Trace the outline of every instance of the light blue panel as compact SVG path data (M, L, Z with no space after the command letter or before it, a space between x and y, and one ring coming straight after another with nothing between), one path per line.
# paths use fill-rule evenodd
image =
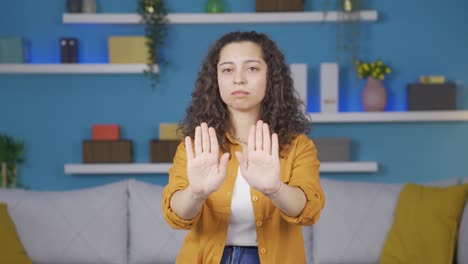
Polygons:
M147 78L142 75L0 75L0 110L2 118L0 132L22 137L26 144L26 162L20 168L22 180L33 189L73 189L102 184L132 177L160 184L167 183L167 175L86 175L78 176L64 175L63 164L81 162L81 141L91 137L91 125L97 123L117 123L121 125L123 138L134 140L135 162L149 161L149 140L158 137L159 122L178 122L184 115L201 62L211 43L229 30L257 30L269 34L284 52L288 63L308 63L309 91L308 110L318 111L319 63L336 60L336 24L300 24L170 25L165 47L162 51L170 64L164 69L159 87L152 92ZM389 92L389 110L405 110L405 88L407 83L416 81L420 74L442 74L464 86L468 81L468 36L461 25L468 25L468 20L463 11L468 9L467 1L455 0L443 2L434 0L416 1L372 1L367 4L379 11L379 22L365 23L360 26L364 41L365 59L381 58L393 67L394 73L385 82ZM468 148L468 123L374 123L370 124L313 124L311 136L326 136L349 137L353 142L353 160L378 161L382 169L376 174L327 174L322 176L342 179L393 182L434 180L467 175L465 153ZM57 63L60 59L58 41L59 37L77 37L79 41L79 58L81 62L107 62L107 39L112 35L143 35L143 27L139 25L81 25L63 24L60 19L65 9L65 0L36 1L32 0L4 1L0 10L0 36L22 36L30 41L30 60L35 63ZM364 82L357 79L355 73L342 69L340 76L340 110L345 111L361 111L360 95ZM98 0L101 13L133 13L136 9L136 0ZM205 1L166 0L170 12L203 12ZM226 9L235 12L254 12L256 1L240 0L225 1ZM468 102L466 87L460 87L459 107L467 110ZM306 10L320 10L320 1L305 1Z

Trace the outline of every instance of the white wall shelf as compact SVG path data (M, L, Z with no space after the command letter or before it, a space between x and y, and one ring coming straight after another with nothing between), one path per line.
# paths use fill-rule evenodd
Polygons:
M0 74L141 74L147 67L147 65L141 64L60 64L0 64ZM154 70L158 70L157 65Z
M391 112L351 112L329 113L309 113L312 123L355 123L378 122L447 122L468 121L468 110L447 110L443 111L413 111Z
M65 164L64 168L65 174L166 174L173 163L130 163L128 164ZM322 162L320 168L321 173L357 173L359 172L368 173L378 172L378 166L377 162Z
M217 14L195 13L169 13L167 17L170 24L208 24L231 23L299 23L322 22L334 22L351 20L368 21L375 21L379 18L376 10L365 10L363 11L347 13L346 12L330 11L326 13L317 11L313 12L289 12L259 13L227 13ZM111 13L91 14L77 14L65 13L62 18L63 23L88 24L141 24L142 20L139 14L115 14Z

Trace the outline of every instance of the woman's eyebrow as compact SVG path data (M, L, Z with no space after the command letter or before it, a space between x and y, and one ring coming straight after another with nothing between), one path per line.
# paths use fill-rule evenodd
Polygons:
M242 62L243 64L255 62L256 63L262 63L259 60L251 59L247 60L246 60ZM227 64L235 64L231 61L225 61L227 62L223 62L218 65L221 66Z

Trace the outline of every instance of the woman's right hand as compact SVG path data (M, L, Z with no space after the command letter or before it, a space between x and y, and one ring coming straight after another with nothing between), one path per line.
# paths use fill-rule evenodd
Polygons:
M215 130L211 126L210 129L204 121L201 125L196 127L194 143L195 143L194 152L193 151L191 138L188 135L185 139L185 145L187 156L187 174L189 182L189 188L196 199L206 199L206 197L219 188L224 180L230 153L224 153L219 159L219 146Z

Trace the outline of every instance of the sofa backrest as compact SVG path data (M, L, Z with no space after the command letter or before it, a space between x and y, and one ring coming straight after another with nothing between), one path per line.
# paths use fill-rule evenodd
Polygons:
M182 245L187 231L185 230L177 230L173 229L166 223L161 210L163 186L146 183L141 181L131 180L129 186L129 264L148 264L152 263L165 264L173 264Z
M33 191L0 189L0 202L7 202L9 213L15 225L21 241L25 248L28 255L35 264L67 263L127 264L127 190L128 180L116 183L87 189L68 191Z
M394 212L400 192L404 185L399 184L341 181L326 179L322 179L321 184L326 197L326 203L318 223L312 226L311 256L307 263L321 264L326 263L358 263L362 264L373 263L378 263L387 235L392 225L394 217ZM457 184L459 180L454 178L446 181L428 184L438 186L448 186Z

